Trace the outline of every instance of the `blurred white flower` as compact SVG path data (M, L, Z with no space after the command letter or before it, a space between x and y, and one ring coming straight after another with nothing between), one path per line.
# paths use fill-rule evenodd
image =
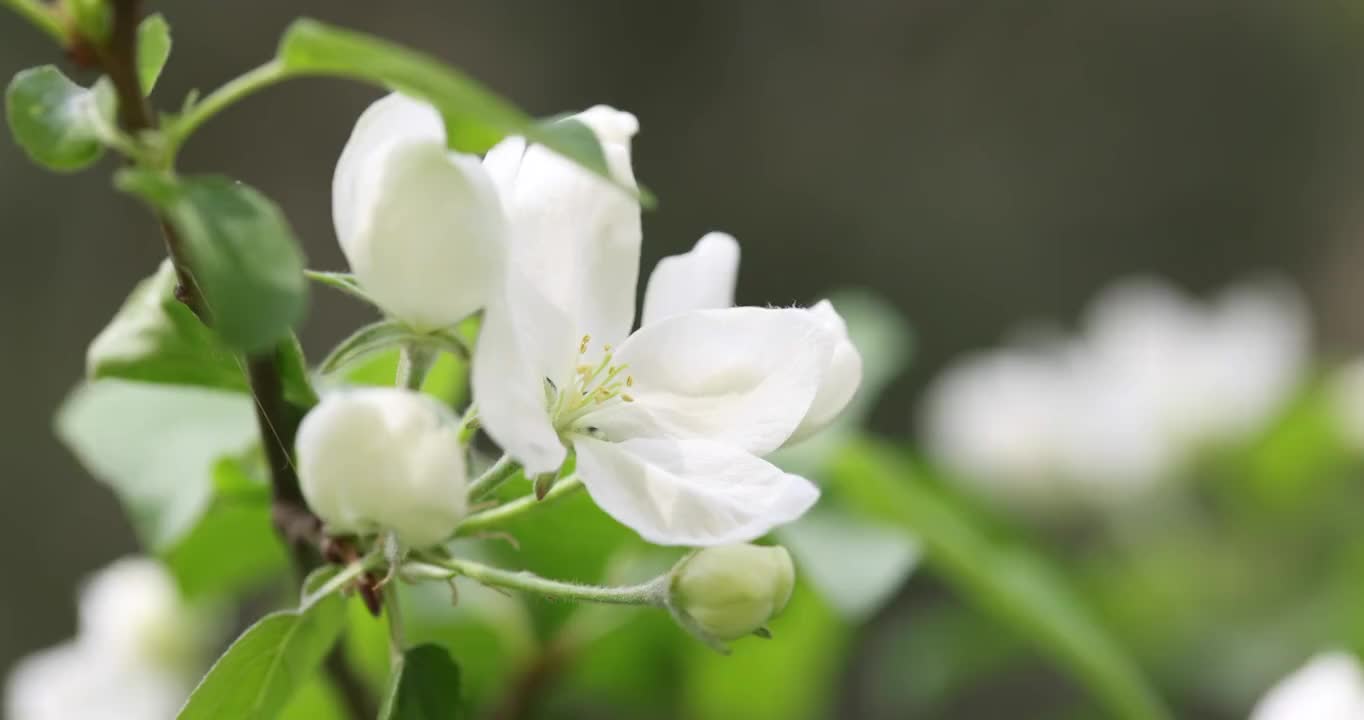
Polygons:
M1174 442L1190 446L1234 440L1261 429L1298 385L1309 355L1310 334L1307 308L1298 293L1283 283L1264 281L1231 288L1210 304L1197 303L1166 284L1152 280L1134 280L1118 284L1098 296L1089 314L1087 342L1106 384L1126 391L1144 402L1154 432L1165 434Z
M165 670L132 665L101 655L94 646L78 640L29 655L14 666L6 682L6 717L16 720L125 720L132 718L151 720L172 720L190 692L189 682L179 675Z
M218 629L212 617L183 603L171 577L154 560L126 557L95 574L83 587L79 601L78 633L75 640L29 655L14 666L4 687L6 716L18 720L111 720L127 718L171 720L188 695L206 649Z
M928 449L964 481L1008 504L1043 510L1068 505L1120 504L1179 470L1196 453L1211 445L1236 442L1265 427L1299 383L1309 352L1308 317L1302 301L1288 286L1268 282L1232 288L1211 304L1199 304L1157 280L1130 280L1110 287L1094 300L1080 336L989 351L950 368L930 386L922 412Z
M175 668L200 656L204 649L206 617L203 612L187 606L183 601L173 579L159 563L143 557L130 557L116 561L91 577L82 588L78 604L78 636L83 644L96 646L100 655L116 659L121 658L134 665Z
M360 117L338 161L333 180L333 218L339 243L362 288L387 314L423 331L453 325L485 304L500 267L506 224L492 180L478 157L447 150L444 123L436 110L424 102L396 93L374 102Z
M1361 720L1364 716L1364 669L1353 655L1341 651L1317 655L1304 666L1282 680L1262 698L1251 713L1250 720Z
M399 388L366 388L343 391L328 396L303 419L296 440L299 481L306 501L332 532L372 533L392 530L405 545L419 548L431 546L449 538L467 511L465 464L455 425L447 420L435 402L419 393Z
M573 447L580 476L597 505L648 540L660 544L704 546L751 540L805 512L819 495L813 484L760 459L789 440L816 407L822 423L846 402L844 382L831 383L830 398L816 403L835 362L838 334L825 310L731 308L738 247L728 235L708 234L691 253L664 260L649 284L642 328L631 334L641 240L638 203L621 189L547 151L515 137L494 148L485 161L500 190L511 226L506 285L487 310L473 369L473 386L481 420L488 433L532 475L556 470ZM638 125L630 114L599 106L576 117L598 134L615 180L633 186L628 144ZM835 374L848 375L846 357Z

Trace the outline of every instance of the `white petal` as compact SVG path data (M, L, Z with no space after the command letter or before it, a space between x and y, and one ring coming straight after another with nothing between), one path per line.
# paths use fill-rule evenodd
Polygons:
M1342 652L1333 652L1319 655L1279 683L1256 705L1251 714L1251 720L1356 720L1364 717L1364 670L1355 656Z
M639 202L622 189L538 144L519 152L519 139L510 139L495 147L485 162L497 185L512 228L512 261L584 334L591 334L596 342L616 344L625 337L633 324L641 237ZM612 174L624 185L634 186L628 140L638 126L631 115L599 106L575 117L596 131Z
M810 408L833 349L830 337L807 310L743 307L714 310L700 310L673 316L637 330L617 351L614 362L625 365L633 383L633 402L618 402L585 417L582 422L598 429L603 437L618 439L646 436L699 437L726 443L760 456L772 451L787 440Z
M615 519L639 533L647 541L662 545L707 546L747 541L762 536L778 525L795 520L815 503L820 492L805 478L784 473L770 463L732 446L701 439L635 439L615 444L584 437L575 438L577 471L595 502Z
M495 442L533 474L552 471L562 465L566 452L551 423L546 392L546 379L561 385L571 373L577 341L570 335L575 331L567 318L541 296L532 284L512 279L508 287L486 310L475 352L471 379L473 394L483 428Z
M301 489L310 507L333 531L365 533L392 529L406 545L425 548L449 537L466 512L466 478L463 457L454 427L430 398L400 388L363 388L328 395L301 422L297 439L297 464Z
M514 191L515 182L527 147L525 139L520 136L511 136L496 144L484 157L483 164L501 197L510 196Z
M450 326L484 305L492 285L500 270L507 226L492 182L478 158L447 151L438 115L430 107L398 94L376 102L361 118L338 164L333 187L334 218L340 244L361 285L387 313L421 329Z
M849 338L846 323L828 300L822 300L809 310L829 335L833 346L829 364L821 379L818 391L806 415L788 442L798 442L816 433L834 421L853 398L862 381L862 357Z
M727 233L711 232L702 237L690 252L667 257L659 261L649 279L643 305L642 326L664 318L691 310L725 308L733 306L737 272L740 254L737 241Z
M445 134L440 116L431 106L401 94L393 93L371 104L359 117L337 163L333 180L333 218L338 237L344 240L354 236L359 210L355 200L359 187L369 181L367 168L374 156L396 141L419 142L444 142Z

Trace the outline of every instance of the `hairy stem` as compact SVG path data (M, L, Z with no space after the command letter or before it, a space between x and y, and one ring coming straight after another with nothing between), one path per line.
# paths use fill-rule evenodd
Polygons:
M639 605L663 608L666 604L669 578L666 574L640 584L625 586L609 586L589 585L550 579L525 571L510 571L461 558L431 558L420 561L409 562L402 570L409 575L420 575L434 578L464 576L488 586L533 593L557 599L618 605Z
M490 509L470 515L463 520L456 531L456 536L468 536L494 529L501 525L536 509L547 505L580 490L583 486L581 480L574 475L556 482L543 499L538 499L533 495L528 495Z
M468 497L472 500L477 500L489 494L503 483L512 478L520 468L519 464L509 455L505 454L477 478L469 484L467 491Z
M400 349L397 369L396 386L419 392L429 371L440 353L432 348L416 343L403 344Z

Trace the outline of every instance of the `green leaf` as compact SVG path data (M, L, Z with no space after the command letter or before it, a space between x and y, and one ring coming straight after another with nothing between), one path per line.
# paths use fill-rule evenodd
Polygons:
M437 582L401 587L400 593L405 638L411 646L433 644L444 648L460 667L459 692L466 707L485 706L503 693L509 674L533 661L537 648L530 620L521 597L508 595L474 583L461 584L456 604L449 588ZM355 668L374 684L377 693L382 697L390 686L389 641L385 618L372 618L358 598L351 597L349 607L350 620L346 633L347 655Z
M59 436L92 475L112 488L129 512L135 529L145 545L158 553L170 547L188 533L209 505L214 493L214 467L221 457L238 455L255 444L256 430L252 401L244 395L189 387L106 380L80 386L59 410L55 427Z
M433 644L424 644L405 651L401 662L392 669L389 688L378 716L380 720L454 720L462 715L460 700L460 675L458 667L444 648Z
M358 281L353 274L347 273L327 271L305 270L305 278L337 290L367 303L378 308L377 303L362 289Z
M300 688L281 711L277 720L342 720L348 717L347 710L338 698L335 689L326 682L323 674L319 670L305 683Z
M237 358L175 295L178 279L170 260L165 260L155 274L138 284L108 325L92 342L87 353L87 376L93 380L108 378L242 390L247 389L247 381Z
M578 123L562 123L556 118L541 124L460 71L426 55L374 37L303 18L290 26L282 40L277 57L290 71L346 76L393 88L428 101L440 111L446 122L448 142L453 149L474 153L485 152L507 135L521 135L544 146L611 180L603 152L592 133ZM641 187L637 192L644 207L654 205L651 194Z
M291 334L276 346L276 357L281 376L286 399L302 409L306 410L317 404L319 399L311 384L308 364L301 345L297 337Z
M297 690L305 685L337 639L343 625L343 602L334 596L320 601L304 612L282 611L268 615L246 630L216 662L191 695L178 716L179 720L269 720L277 717Z
M108 82L97 83L94 89L87 89L73 82L54 66L49 65L23 70L15 75L6 89L6 115L15 141L33 161L55 171L75 171L90 166L102 156L104 145L113 126L116 100Z
M138 284L108 325L93 341L87 353L87 376L93 380L112 378L168 384L190 385L244 392L249 392L249 385L240 359L174 295L179 279L168 260L163 262L156 274ZM316 397L308 381L306 364L296 340L290 338L281 343L278 351L287 399L304 408L316 403Z
M687 643L684 654L682 699L687 709L683 717L717 720L740 718L747 720L812 720L834 716L840 671L846 666L845 658L851 636L850 628L804 583L798 583L785 611L771 622L772 641L751 638L734 643L730 656L721 656L699 643Z
M140 84L144 95L150 95L169 57L172 46L169 24L159 12L145 18L139 25L137 33L137 67Z
M163 212L178 233L217 332L230 347L248 353L263 351L288 337L294 325L301 320L306 309L307 289L303 274L303 259L296 240L279 207L247 185L219 176L178 178L143 170L123 170L116 177L119 188L142 197Z
M1133 662L1094 621L1074 597L1063 578L1039 556L1019 544L998 541L979 529L971 517L925 481L915 467L893 449L867 440L847 447L837 460L832 479L842 497L867 516L896 525L922 542L928 566L999 620L1014 627L1068 671L1106 705L1111 717L1133 720L1161 720L1171 716Z
M160 555L186 597L222 597L260 586L267 581L283 574L289 563L288 555L272 524L270 492L264 481L249 475L242 461L225 458L214 465L214 496L206 509L190 531L163 551Z
M286 554L272 528L269 492L260 465L252 401L246 395L180 386L104 380L80 387L64 404L57 417L57 433L92 475L112 488L124 506L143 545L161 558L186 597L217 597L257 586L286 568Z

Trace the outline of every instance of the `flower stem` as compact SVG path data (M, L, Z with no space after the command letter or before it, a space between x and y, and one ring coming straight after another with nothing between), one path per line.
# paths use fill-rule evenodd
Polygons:
M503 483L510 479L521 469L519 464L509 455L504 455L472 482L468 486L467 495L472 500L477 500L489 494Z
M351 563L311 593L302 598L300 605L300 609L306 610L322 599L345 586L356 579L368 570L375 563L372 556Z
M527 495L491 509L476 513L465 518L456 530L456 536L468 536L494 528L538 508L548 505L581 489L584 485L576 475L561 480L554 485L543 499L537 500L534 495Z
M400 387L419 392L427 374L433 365L438 355L438 351L417 343L406 343L401 346L397 370L396 384Z
M292 77L296 74L288 69L279 60L275 59L241 75L226 83L191 107L171 124L168 139L173 152L205 121L238 101L259 90Z
M385 586L384 592L385 598L384 606L388 621L390 657L391 662L396 668L403 660L405 645L404 631L401 611L399 606L398 587L397 583L390 581Z
M61 45L65 45L67 41L66 32L58 15L51 7L37 0L0 0L3 5L9 7L37 28L50 36Z
M466 447L469 444L480 427L480 423L477 402L473 401L465 410L459 424L458 431L459 442Z
M464 576L488 586L538 594L557 599L620 605L640 605L662 608L666 606L669 576L665 574L640 584L625 586L605 586L581 584L545 578L527 571L510 571L459 558L428 558L422 561L408 563L403 570L430 577L445 577Z

